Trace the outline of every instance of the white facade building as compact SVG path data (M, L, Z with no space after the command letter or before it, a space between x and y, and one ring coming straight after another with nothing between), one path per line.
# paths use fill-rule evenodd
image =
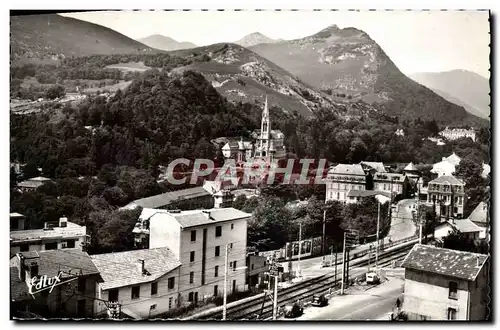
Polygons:
M183 300L189 302L223 294L226 244L228 248L228 262L227 293L246 290L245 277L245 270L247 241L247 221L251 215L233 208L220 208L204 210L159 212L150 217L150 249L167 247L174 253L181 263L180 269L179 290Z
M449 140L454 140L462 138L471 138L474 142L476 138L476 134L473 128L469 129L459 129L457 128L453 129L449 129L449 127L446 127L443 131L439 132L439 135Z
M98 286L97 298L108 301L120 303L122 312L136 319L147 319L166 312L177 307L179 302L179 278L180 262L171 250L165 247L164 248L136 250L95 255L91 256L93 262L97 268L103 280ZM97 315L107 312L107 307L99 300L95 300L95 308Z
M77 248L81 250L87 239L86 231L86 227L67 221L67 218L61 218L59 221L58 226L53 227L48 224L46 224L44 229L24 230L10 231L10 250L12 255L19 252L36 251L53 250L69 248Z

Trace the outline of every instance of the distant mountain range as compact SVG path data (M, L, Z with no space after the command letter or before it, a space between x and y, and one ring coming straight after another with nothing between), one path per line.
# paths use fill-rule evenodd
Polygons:
M244 47L249 47L254 46L259 44L274 43L282 41L282 39L275 40L268 37L259 32L255 32L248 35L239 40L234 42L234 43Z
M190 42L179 42L169 37L159 34L155 34L150 36L143 38L138 39L138 41L150 47L167 51L194 48L198 46Z
M80 56L100 54L119 54L155 51L149 47L111 29L85 21L53 14L42 15L10 16L10 35L11 58L14 64L30 62L47 62L56 61L67 56Z
M274 40L259 33L253 33L236 42L246 46L228 43L185 49L169 50L174 54L188 58L204 56L206 61L195 61L191 64L174 70L179 71L189 69L201 72L219 92L234 102L260 102L264 95L268 94L270 105L279 106L289 112L295 111L306 116L312 114L317 108L327 108L345 116L366 111L379 111L406 119L433 119L442 124L466 123L473 125L484 125L487 121L470 114L464 108L452 103L402 74L377 43L364 32L353 27L341 29L333 25L313 35L295 40ZM160 52L164 49L194 47L192 43L180 43L168 37L156 35L141 39L146 45L108 28L84 21L57 15L35 15L31 16L11 17L11 58L13 65L30 62L56 61L62 57L101 54L123 54L151 52ZM441 87L442 92L454 95Z
M488 79L476 73L465 70L451 70L453 71L419 73L411 74L410 77L417 82L431 89L441 96L449 101L461 106L471 113L477 116L488 119L490 115L490 87Z
M258 44L249 48L263 57L268 59L308 84L329 94L333 97L360 99L382 109L389 114L409 118L434 119L439 122L468 122L472 123L482 121L475 116L471 116L465 109L447 101L429 89L404 76L378 44L363 31L351 27L342 29L334 24L317 33L304 38L273 43Z

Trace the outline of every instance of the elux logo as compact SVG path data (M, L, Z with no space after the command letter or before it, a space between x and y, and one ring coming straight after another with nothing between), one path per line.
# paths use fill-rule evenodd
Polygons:
M62 282L61 278L62 272L60 272L55 276L50 278L45 275L41 276L39 281L37 277L33 277L28 284L29 288L29 293L32 295L48 289L50 288L49 294L53 291L54 287L75 280L77 277L72 278ZM36 289L36 291L32 290Z

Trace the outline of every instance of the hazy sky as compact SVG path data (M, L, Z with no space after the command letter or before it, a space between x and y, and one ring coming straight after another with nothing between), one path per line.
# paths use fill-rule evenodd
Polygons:
M108 27L135 39L155 34L160 34L171 37L178 41L189 41L201 46L221 42L235 41L252 32L260 32L271 38L294 39L313 34L332 24L337 24L340 28L354 27L364 31L381 46L404 74L419 72L432 72L462 69L476 72L488 78L490 43L488 12L484 11L362 11L358 12L350 11L280 11L243 11L239 12L231 11L169 11L123 11L121 12L92 12L69 14L64 15L88 21Z

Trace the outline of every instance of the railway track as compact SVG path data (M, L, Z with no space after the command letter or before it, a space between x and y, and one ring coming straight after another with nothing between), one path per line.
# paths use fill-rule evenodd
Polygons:
M323 293L340 286L342 266L338 268L337 277L335 280L335 273L331 272L296 284L290 287L278 291L278 307L300 300L304 301L310 299L315 294ZM231 304L227 306L226 318L229 320L247 320L264 319L272 315L273 304L270 298L261 294L252 298L245 299L245 303L237 302ZM393 261L402 259L412 247L414 242L408 242L399 247L394 247L381 253L379 257L379 266L384 266L391 265ZM350 260L350 278L354 278L358 277L366 272L366 270L358 269L352 269L369 265L367 256ZM187 319L195 319L199 320L206 319L222 319L222 309L209 313L205 313L205 315L194 316ZM264 299L264 307L262 305Z

